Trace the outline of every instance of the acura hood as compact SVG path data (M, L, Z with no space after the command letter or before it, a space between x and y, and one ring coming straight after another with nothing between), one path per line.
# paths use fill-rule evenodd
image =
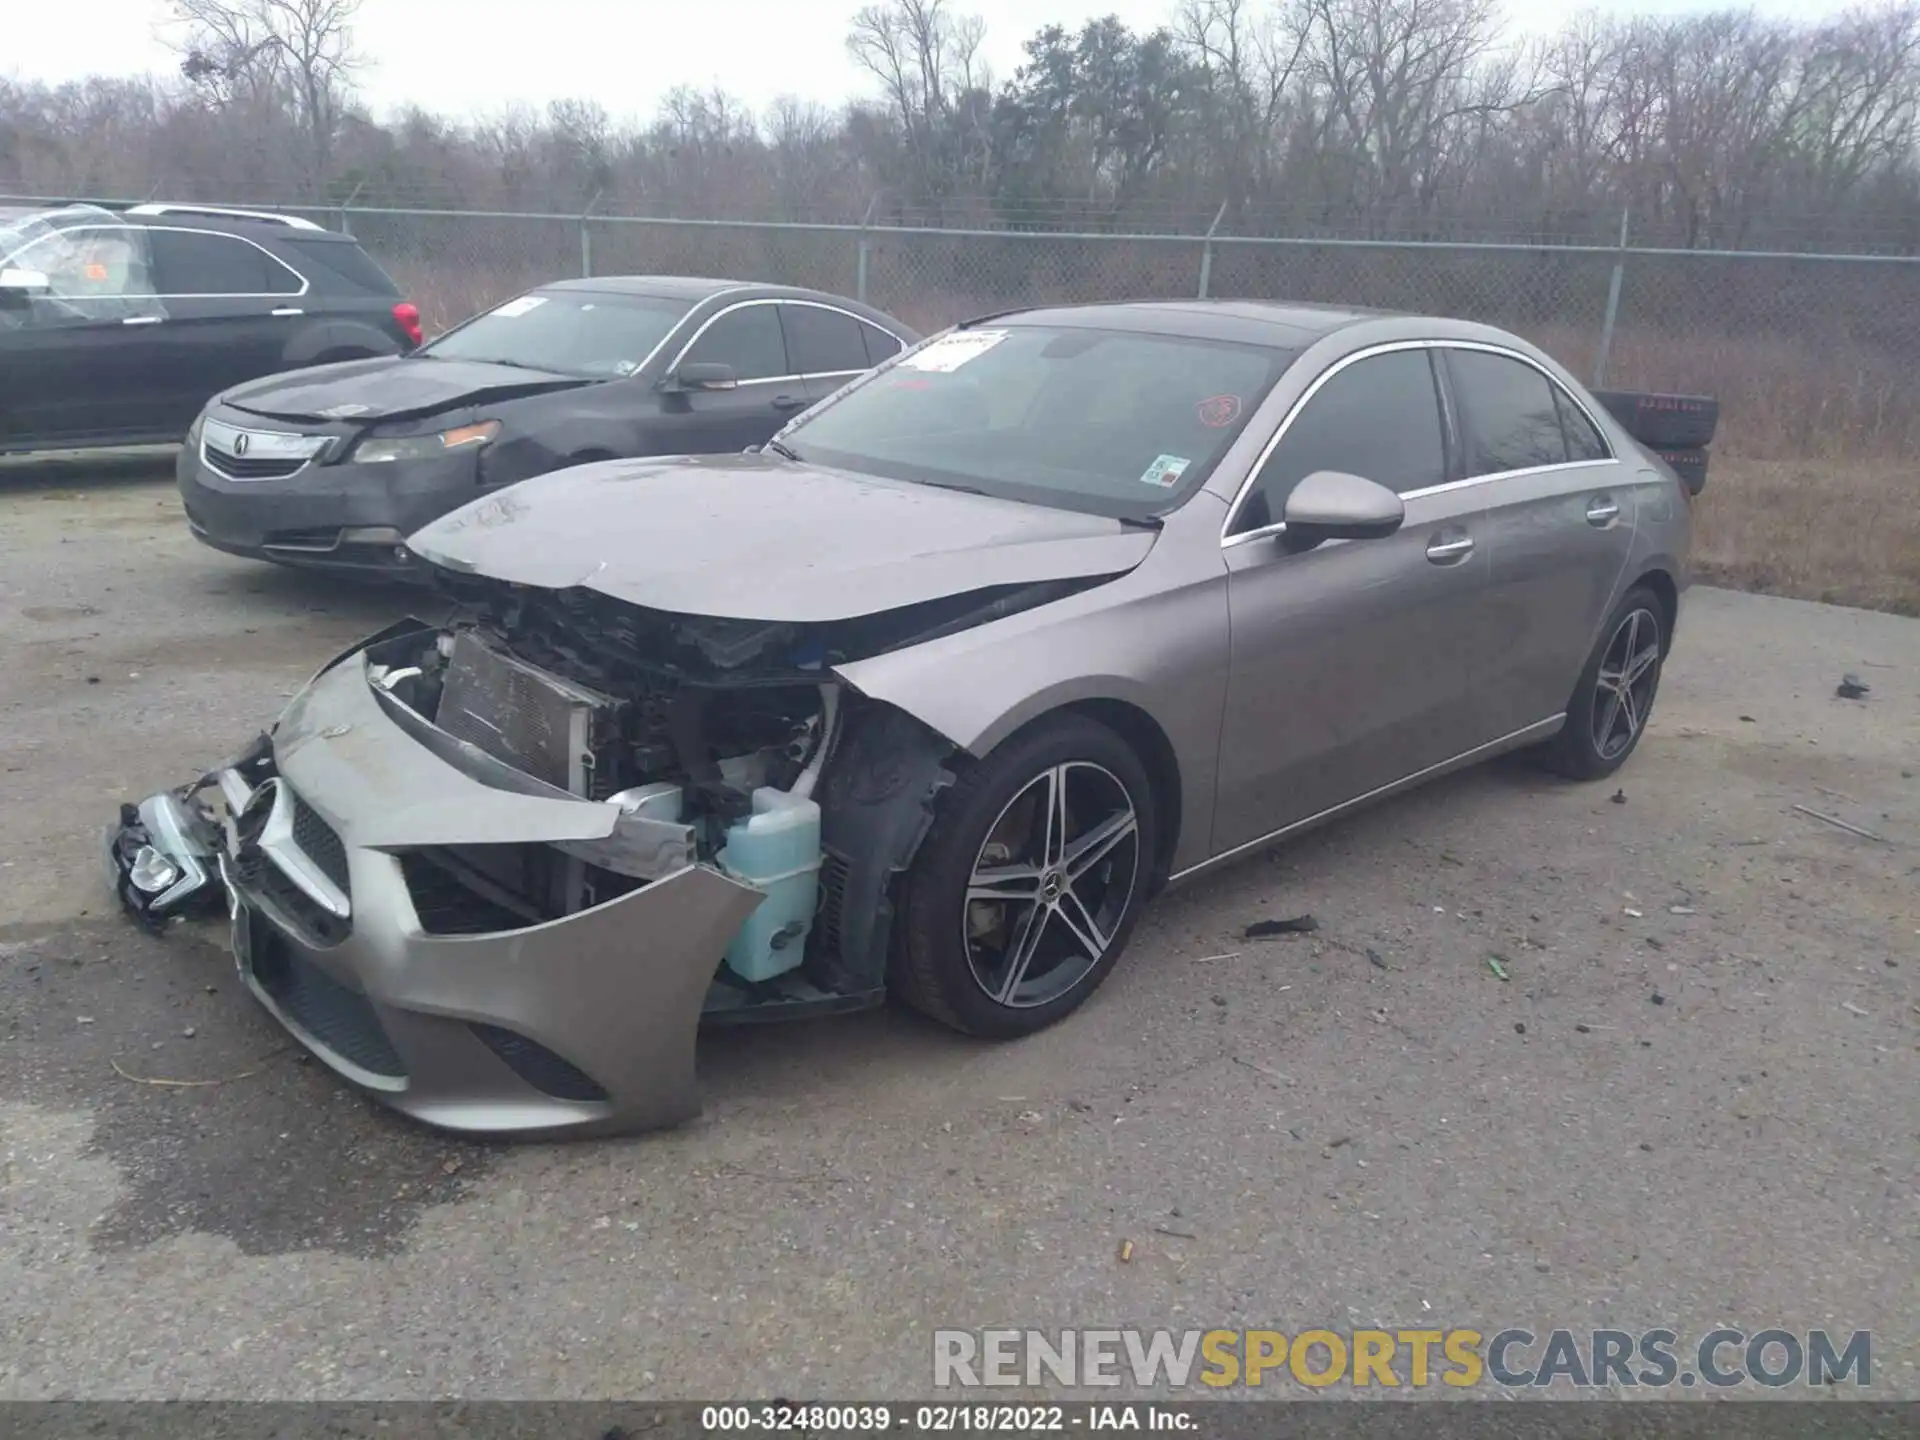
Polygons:
M509 487L433 522L408 540L414 553L449 570L554 590L580 586L636 606L688 615L811 623L848 619L993 587L1119 574L1135 567L1152 548L1154 533L1117 520L786 462L765 454L612 461L562 470Z
M235 387L220 396L222 403L262 415L297 420L343 419L373 421L412 417L591 383L572 377L488 363L412 357L371 357L270 376Z

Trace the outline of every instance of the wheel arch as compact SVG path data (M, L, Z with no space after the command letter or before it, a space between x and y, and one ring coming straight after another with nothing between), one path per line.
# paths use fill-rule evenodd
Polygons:
M1628 588L1643 587L1652 591L1661 604L1663 628L1663 655L1671 650L1678 616L1680 590L1676 580L1665 568L1655 566L1642 572Z
M1084 715L1118 734L1140 758L1153 790L1157 831L1150 882L1153 892L1164 886L1180 836L1183 797L1181 772L1174 746L1158 722L1145 710L1126 701L1112 698L1090 698L1072 702L1056 711Z

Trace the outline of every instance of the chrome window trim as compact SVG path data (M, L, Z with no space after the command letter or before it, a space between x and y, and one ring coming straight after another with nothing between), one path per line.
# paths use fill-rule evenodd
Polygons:
M901 347L901 354L909 347L903 337L886 327L833 304L804 298L774 297L757 297L728 304L704 320L679 350L664 372L670 375L685 359L687 354L713 324L735 311L765 305L787 305L826 310L878 330L894 339ZM737 388L765 384L784 383L843 375L859 375L874 367L868 366L859 370L806 372L738 380Z
M62 236L76 234L121 231L146 233L159 230L216 237L235 241L252 247L300 282L300 290L293 292L235 292L182 294L155 292L149 294L87 297L67 297L75 300L106 299L204 300L209 299L269 299L289 301L306 297L311 289L309 278L253 240L226 232L172 224L146 226L91 224L72 226L53 233ZM13 258L18 259L55 236L41 236Z
M1256 530L1234 535L1232 527L1265 464L1304 408L1333 376L1358 361L1385 354L1411 350L1467 349L1496 355L1522 363L1541 375L1556 392L1565 394L1594 427L1608 451L1607 457L1593 460L1568 461L1472 476L1406 492L1401 496L1403 502L1461 490L1491 482L1538 474L1621 463L1607 428L1598 421L1583 400L1536 361L1511 347L1467 339L1424 338L1385 342L1355 351L1327 366L1289 408L1273 434L1255 458L1229 506L1221 532L1222 549L1284 533L1284 522L1276 522ZM1440 394L1436 393L1436 408L1442 403Z

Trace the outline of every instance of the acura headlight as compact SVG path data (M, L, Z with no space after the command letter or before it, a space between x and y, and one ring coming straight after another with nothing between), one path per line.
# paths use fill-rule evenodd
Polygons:
M185 437L184 444L185 448L191 451L198 449L203 434L205 419L205 411L195 417Z
M373 437L360 441L350 456L354 462L372 464L431 458L454 451L483 446L496 437L500 429L499 421L485 421L431 434L393 438Z

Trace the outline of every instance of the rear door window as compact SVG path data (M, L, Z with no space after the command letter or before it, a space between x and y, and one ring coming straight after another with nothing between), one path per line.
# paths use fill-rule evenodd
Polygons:
M899 353L903 346L898 338L876 326L864 322L860 322L868 366L877 365Z
M711 323L680 360L679 364L716 363L731 366L740 381L775 378L800 373L788 361L780 319L775 304L754 304L727 312Z
M1565 463L1569 457L1556 388L1544 373L1534 366L1504 355L1464 349L1448 349L1447 364L1462 414L1466 443L1466 476L1474 477Z
M816 305L786 304L779 307L786 330L786 341L794 372L806 375L852 374L868 368L867 351L859 320L844 312Z
M298 293L301 279L258 247L237 237L207 232L151 228L149 234L158 293L168 296L242 296Z

